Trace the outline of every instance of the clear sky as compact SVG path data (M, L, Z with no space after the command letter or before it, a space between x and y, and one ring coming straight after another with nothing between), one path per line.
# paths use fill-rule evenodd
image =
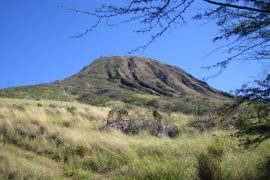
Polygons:
M126 52L141 45L149 40L147 36L131 32L136 29L136 25L128 25L110 28L102 26L86 36L82 38L73 39L68 37L76 34L76 32L82 32L94 22L94 19L88 16L76 14L57 8L58 5L86 10L90 10L98 6L104 2L117 2L112 0L37 0L0 0L0 88L33 84L61 80L76 73L86 65L90 64L93 60L101 56L118 55L125 55ZM225 54L219 53L203 59L205 55L218 45L212 43L212 37L216 34L217 30L214 24L208 24L204 25L199 21L191 21L185 26L180 26L167 33L156 42L149 47L143 54L139 53L132 54L134 55L149 57L159 60L165 63L177 66L199 79L215 74L215 70L209 71L201 68L204 66L210 65L225 56ZM207 80L208 84L220 90L229 91L241 87L242 83L249 81L258 76L260 65L253 62L243 64L233 63L220 75L212 79ZM190 11L196 11L198 7L196 7Z

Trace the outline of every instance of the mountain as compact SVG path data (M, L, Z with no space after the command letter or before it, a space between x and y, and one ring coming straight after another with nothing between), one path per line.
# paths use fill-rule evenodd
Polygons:
M73 87L77 93L83 90L90 90L100 94L106 93L108 91L112 90L111 88L115 87L131 90L137 92L161 96L167 96L188 95L213 98L221 98L227 95L211 87L206 83L195 78L181 69L177 67L161 63L159 61L147 58L130 56L111 56L109 57L103 57L96 60L90 65L85 67L78 73L60 82L61 85L66 86Z
M214 100L212 101L227 99L230 95L212 88L206 83L195 78L180 68L162 63L156 60L148 58L131 56L111 56L107 57L101 57L88 66L84 67L80 72L72 76L61 81L57 81L52 83L28 87L20 87L20 91L24 88L26 92L35 92L34 95L38 94L35 89L53 89L53 92L58 92L57 96L49 91L45 91L45 98L54 99L50 96L55 96L56 98L77 100L86 103L98 105L103 105L113 100L135 105L155 106L157 108L165 108L165 106L170 109L179 110L179 106L186 106L199 100ZM4 90L0 91L0 96L6 96L11 94ZM21 93L15 91L19 88L12 88L11 92L17 95ZM44 99L44 93L40 93L40 97ZM33 95L26 93L28 98Z

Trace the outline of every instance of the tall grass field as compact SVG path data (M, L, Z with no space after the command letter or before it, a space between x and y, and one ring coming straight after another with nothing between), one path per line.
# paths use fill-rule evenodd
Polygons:
M270 179L270 140L265 141L253 148L244 148L238 138L233 136L231 130L216 130L201 132L189 126L195 117L177 113L164 114L166 123L176 124L180 132L180 136L176 138L156 137L147 132L142 132L137 135L128 135L116 130L106 131L101 128L106 124L106 120L110 107L98 107L72 102L44 100L5 99L0 97L0 179L126 179L178 179L182 180L203 179ZM149 109L135 107L130 110L131 119L141 118L152 119Z

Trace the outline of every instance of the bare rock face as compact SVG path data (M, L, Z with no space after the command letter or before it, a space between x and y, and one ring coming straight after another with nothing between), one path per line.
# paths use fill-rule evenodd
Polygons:
M151 134L155 136L160 137L164 136L173 138L178 136L179 135L179 131L176 126L170 125L165 125L161 123L155 123L144 120L134 120L130 121L115 121L104 126L102 129L108 130L112 129L116 129L120 130L125 133L130 134L137 134L141 131L147 131L151 133Z

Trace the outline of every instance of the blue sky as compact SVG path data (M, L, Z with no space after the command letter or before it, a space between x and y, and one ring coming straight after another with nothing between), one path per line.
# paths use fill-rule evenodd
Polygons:
M119 55L124 55L128 51L146 43L149 37L145 35L132 33L136 29L136 25L127 25L110 28L102 26L82 38L73 39L69 37L83 31L94 23L94 19L88 16L76 14L57 8L58 5L86 10L95 8L104 2L110 2L105 0L25 0L0 0L0 71L0 88L4 88L14 86L28 85L46 82L50 82L63 79L74 74L100 56ZM216 26L212 23L204 25L199 21L191 21L185 26L179 26L166 34L153 44L142 54L139 52L132 54L157 59L165 63L178 66L199 79L215 74L215 70L207 71L201 67L210 65L225 57L227 54L217 53L203 59L204 56L219 44L212 43L212 38L217 32ZM243 64L237 63L233 63L220 75L214 78L207 80L207 83L216 88L221 90L228 91L238 88L245 82L249 81L258 76L261 65L254 62L250 62ZM198 10L197 5L189 11L192 13Z

